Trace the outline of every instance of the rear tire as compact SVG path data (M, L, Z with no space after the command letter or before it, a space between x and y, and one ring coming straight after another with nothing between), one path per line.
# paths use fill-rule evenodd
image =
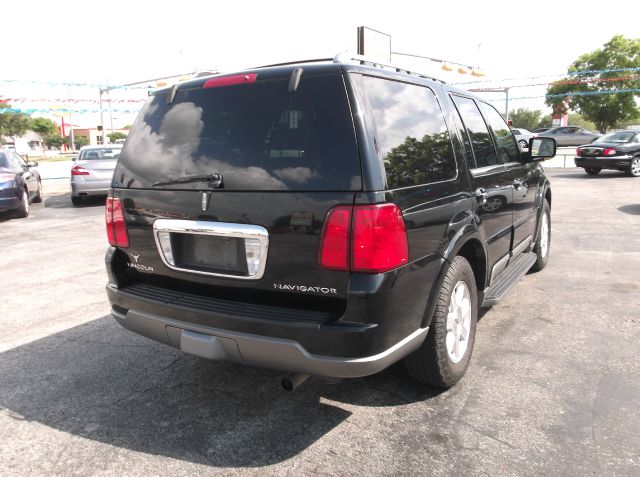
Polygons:
M71 201L73 205L78 205L82 204L83 198L79 196L71 196Z
M632 177L640 177L640 156L632 158L631 162L627 171L628 175Z
M545 198L542 213L538 226L537 242L533 252L536 253L537 259L530 270L534 272L538 272L546 267L548 260L550 247L551 233L550 206Z
M20 206L16 210L16 216L19 218L24 218L28 217L29 213L29 201L27 189L24 189L22 194L22 198Z
M478 303L475 276L469 263L463 256L456 256L450 264L438 294L433 318L426 338L420 348L405 358L404 362L408 373L412 378L420 383L442 388L449 388L458 382L464 375L469 365L474 343L478 310Z
M598 168L585 168L585 172L590 175L596 175L600 173L602 169Z

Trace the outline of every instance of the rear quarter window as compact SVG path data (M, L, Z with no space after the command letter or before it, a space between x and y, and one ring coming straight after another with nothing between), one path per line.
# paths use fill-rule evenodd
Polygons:
M363 75L363 84L376 124L375 146L384 164L389 188L393 189L452 179L457 173L451 140L441 109L434 92L427 87L420 86Z

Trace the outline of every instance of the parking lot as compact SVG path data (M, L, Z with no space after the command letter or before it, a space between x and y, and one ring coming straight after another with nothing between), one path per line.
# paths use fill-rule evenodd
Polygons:
M410 474L433 475L640 475L640 181L610 170L592 177L577 169L553 169L549 172L553 190L551 258L546 270L526 276L501 303L481 314L472 363L463 381L446 393L412 384L398 365L375 376L328 385L311 380L290 394L280 390L277 372L201 360L126 331L111 318L105 292L104 254L106 247L103 200L97 200L76 208L54 183L47 184L44 204L34 204L27 220L0 214L0 269L2 273L0 353L0 475L247 475L367 475Z

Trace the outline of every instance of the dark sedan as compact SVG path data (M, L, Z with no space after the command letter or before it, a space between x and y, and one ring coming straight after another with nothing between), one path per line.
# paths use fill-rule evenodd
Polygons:
M591 132L583 128L574 126L564 126L560 127L553 127L537 134L542 137L551 137L555 139L557 146L576 146L590 143L601 136L601 134Z
M41 179L37 169L37 162L27 162L19 155L9 148L0 149L0 213L12 209L18 217L27 217L29 214L29 206L31 202L41 202L43 198Z
M610 169L624 171L629 175L635 177L640 177L640 131L619 131L604 135L591 144L581 146L577 148L576 152L575 163L577 167L584 168L587 173L593 175L597 174L603 169Z

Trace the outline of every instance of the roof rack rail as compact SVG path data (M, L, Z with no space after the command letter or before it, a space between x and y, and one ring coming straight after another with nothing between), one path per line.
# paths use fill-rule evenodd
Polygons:
M311 59L292 61L280 63L265 65L249 68L250 69L256 69L272 67L285 66L298 64L303 63L329 62L333 60L332 58L321 58L319 59Z
M336 63L343 64L351 62L355 62L359 64L383 69L387 68L399 73L402 73L415 76L439 82L446 84L446 82L441 79L399 67L396 65L388 64L375 60L359 55L354 55L347 53L339 53L333 58L333 62Z

